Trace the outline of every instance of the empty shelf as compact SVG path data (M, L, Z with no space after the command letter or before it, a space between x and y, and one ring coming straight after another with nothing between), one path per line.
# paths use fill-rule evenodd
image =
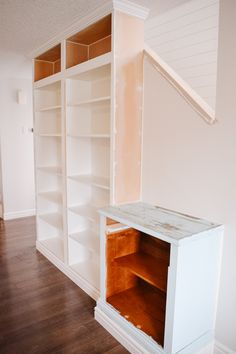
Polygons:
M62 173L62 168L59 166L40 166L42 167L37 167L38 170L43 172L52 174L61 175Z
M108 103L110 101L111 97L110 96L106 96L104 97L94 98L83 101L76 103L72 103L67 106L71 107L82 106L94 104L101 104Z
M162 291L166 293L167 285L167 278L168 266L167 262L163 261L164 260L149 255L141 252L139 253L134 253L126 256L115 258L115 260L119 266L127 268L131 272L148 283L155 286Z
M38 133L40 134L36 134L37 136L42 137L60 137L63 136L59 133L42 133L44 134Z
M62 215L58 213L49 213L47 214L43 214L39 215L39 218L46 222L52 226L58 229L61 229L62 231L63 225Z
M99 264L89 259L89 260L72 265L71 264L71 269L93 286L97 289L99 290L100 286L100 279L99 268Z
M110 189L109 184L109 178L92 175L86 174L88 175L78 175L68 177L76 181L86 184L90 184L94 186L102 188L108 190Z
M38 194L39 196L44 198L50 201L55 203L62 204L62 193L59 191L50 191L46 192L43 192Z
M61 105L53 105L55 106L50 106L43 108L42 108L35 112L41 112L53 110L61 109Z
M98 215L95 207L88 205L82 205L78 206L71 207L68 209L72 212L88 219L89 221L94 222L98 219Z
M100 240L99 239L99 235L94 232L93 232L89 230L71 234L69 236L76 241L82 245L87 248L91 251L96 252L98 255L99 253L99 244Z
M132 288L108 297L107 301L124 317L130 322L157 341L161 345L163 345L164 339L164 332L165 310L165 298L164 293L159 292L155 289L150 286L145 286L139 285L139 286Z
M53 237L55 238L51 238L39 241L40 243L56 256L61 260L63 261L64 257L64 250L63 243L63 239L59 237Z
M74 138L96 138L109 139L110 137L110 135L108 134L68 134L69 137Z

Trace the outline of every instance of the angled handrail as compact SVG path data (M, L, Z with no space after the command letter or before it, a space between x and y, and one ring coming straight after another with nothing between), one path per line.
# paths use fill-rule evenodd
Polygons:
M217 120L216 119L214 110L181 78L175 71L154 52L149 46L145 45L144 50L144 56L148 58L148 59L152 64L158 71L178 92L193 109L210 125L214 124Z

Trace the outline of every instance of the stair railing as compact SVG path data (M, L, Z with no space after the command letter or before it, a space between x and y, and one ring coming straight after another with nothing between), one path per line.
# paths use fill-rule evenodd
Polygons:
M154 52L149 46L145 45L144 50L144 57L148 59L151 63L158 71L177 91L194 110L210 125L214 124L217 120L216 119L214 110L189 86L175 71Z

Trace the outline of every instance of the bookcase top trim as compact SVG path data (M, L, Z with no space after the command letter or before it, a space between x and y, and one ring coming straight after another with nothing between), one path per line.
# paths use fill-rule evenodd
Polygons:
M57 35L53 37L43 45L35 49L29 53L28 58L32 59L36 57L45 52L67 38L72 36L76 33L84 29L90 25L96 22L107 15L112 13L114 11L120 11L133 16L137 17L143 20L147 18L149 13L149 9L141 6L132 2L123 0L109 0L103 5L96 9L92 12L83 18L79 18L72 23L67 29L61 32Z

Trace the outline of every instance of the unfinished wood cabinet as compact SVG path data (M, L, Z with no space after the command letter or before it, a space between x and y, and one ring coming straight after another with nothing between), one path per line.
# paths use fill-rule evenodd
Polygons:
M145 10L140 16L140 7L138 7L138 15L134 15L137 8L133 6L134 16L113 8L109 12L105 11L98 16L91 13L92 23L88 20L88 25L74 27L71 33L67 32L58 45L34 56L34 99L36 186L37 214L37 249L42 253L94 299L98 298L100 291L100 267L99 219L98 209L106 205L140 200L141 153L143 46Z
M45 78L57 73L61 71L61 46L59 43L58 45L49 50L35 58L34 61L34 81L37 81Z
M223 231L222 226L200 219L192 217L143 203L134 203L118 206L112 206L101 209L101 295L95 310L95 318L132 353L156 353L177 354L196 353L213 339L221 254L221 247Z
M97 57L111 51L112 37L111 39L112 34L111 32L112 18L110 14L102 19L79 32L75 34L66 40L66 69L86 61Z
M151 236L145 234L135 229L131 228L130 229L113 233L107 235L106 246L106 262L107 270L106 293L106 301L119 311L122 316L149 335L162 345L164 341L165 311L166 303L167 276L170 254L170 244Z

